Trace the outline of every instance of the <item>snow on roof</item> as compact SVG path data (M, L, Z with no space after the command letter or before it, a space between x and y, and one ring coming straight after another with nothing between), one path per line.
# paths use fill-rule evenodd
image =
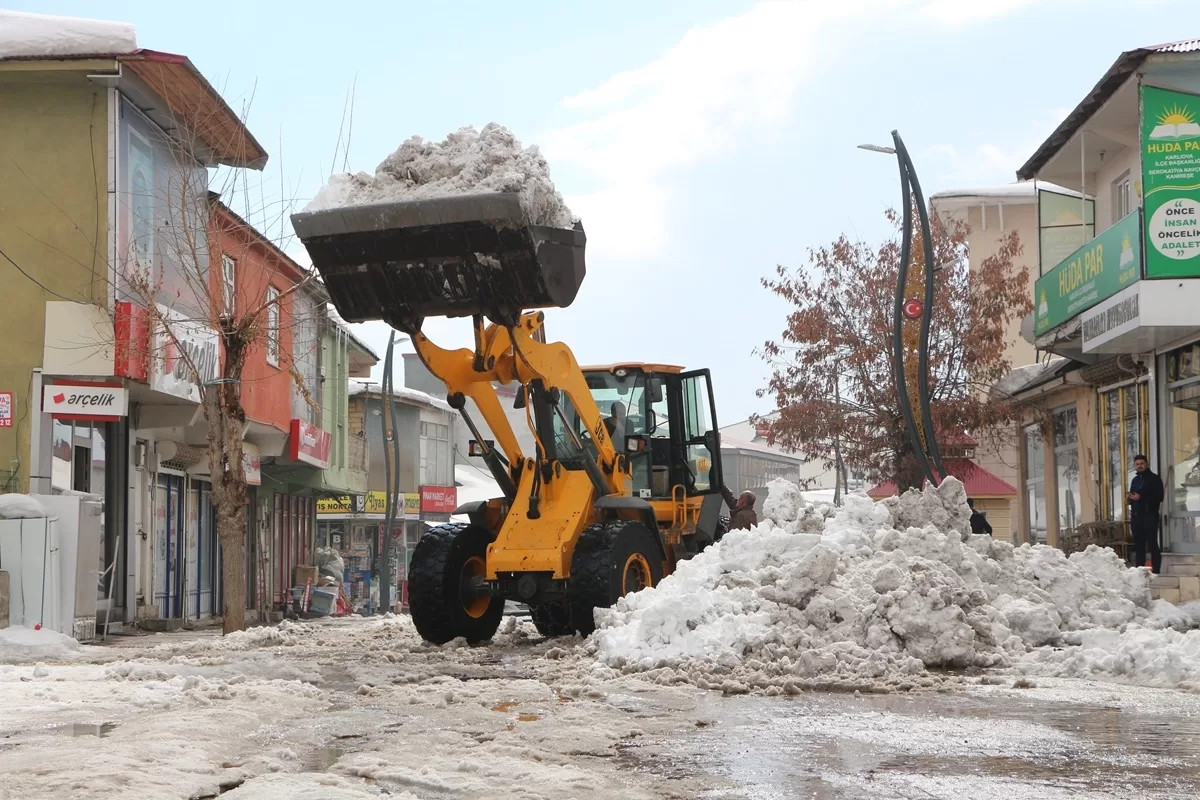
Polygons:
M1052 376L1069 361L1066 357L1055 356L1044 362L1026 365L1015 368L993 386L992 392L1002 397L1009 397L1014 396L1048 378Z
M1011 497L1017 494L1015 487L969 459L946 459L944 463L949 474L962 482L968 497ZM896 484L892 481L886 481L869 490L868 496L876 499L898 495Z
M0 9L0 58L6 58L71 56L128 54L137 50L135 26L129 23L39 14Z
M761 442L753 442L722 435L720 441L722 449L728 449L758 452L793 461L804 463L803 457L783 449L771 446Z
M397 402L427 406L449 412L454 410L445 401L421 391L401 386L395 386L392 393L394 398ZM350 396L365 394L382 396L382 387L379 382L362 379L350 379L348 390Z
M1038 190L1055 192L1077 198L1081 196L1079 192L1044 181L1022 181L1013 183L973 188L947 190L933 194L930 199L935 202L939 201L979 199L1006 200L1018 203L1034 202Z

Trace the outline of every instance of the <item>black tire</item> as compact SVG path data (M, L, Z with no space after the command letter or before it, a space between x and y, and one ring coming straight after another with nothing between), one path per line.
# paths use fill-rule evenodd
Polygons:
M652 532L639 522L622 520L595 524L586 529L577 542L572 561L572 571L568 587L571 626L585 637L595 631L593 609L611 607L622 595L650 586L655 586L662 580L662 552L656 538L658 532Z
M531 618L540 635L547 638L572 635L574 631L570 619L570 612L568 602L560 600L551 602L541 603L530 606Z
M419 541L412 556L409 575L409 604L414 625L423 639L434 644L443 644L461 636L471 643L486 642L492 638L500 624L504 609L504 598L494 596L475 600L464 596L463 589L469 573L478 571L486 556L486 549L490 538L487 531L477 526L458 523L451 523L429 529Z

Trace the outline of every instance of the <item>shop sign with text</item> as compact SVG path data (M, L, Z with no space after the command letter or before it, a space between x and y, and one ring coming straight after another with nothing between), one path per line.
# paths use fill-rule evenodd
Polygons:
M128 391L120 385L72 383L61 382L43 387L43 412L51 414L54 419L64 420L109 422L118 421L128 413Z
M323 469L329 469L332 440L331 434L317 426L299 419L293 419L291 423L290 440L290 455L292 459Z
M1145 212L1146 250L1146 278L1190 277L1200 276L1200 96L1143 85L1141 89L1141 116L1142 178Z
M1141 229L1139 211L1134 211L1071 255L1067 259L1035 282L1035 334L1040 335L1066 322L1137 281L1140 276Z
M201 397L200 386L215 381L218 375L220 357L218 333L207 326L160 304L158 308L160 319L155 330L151 386L153 390L199 403Z
M444 514L452 513L457 507L457 488L452 486L448 487L424 486L420 488L420 508L421 512Z

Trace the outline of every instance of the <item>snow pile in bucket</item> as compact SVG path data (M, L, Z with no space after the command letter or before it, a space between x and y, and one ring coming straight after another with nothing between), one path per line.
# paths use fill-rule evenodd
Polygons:
M565 228L573 227L574 217L551 181L547 163L536 146L524 148L512 133L501 125L490 123L481 132L466 126L439 143L427 142L418 136L411 137L379 165L374 176L364 173L334 175L305 208L306 212L358 205L426 199L463 194L517 192L531 224Z
M875 503L863 496L850 496L840 509L819 508L800 502L798 488L782 480L770 484L762 522L755 530L729 532L720 543L681 565L657 587L624 597L613 608L597 610L593 645L601 664L627 672L650 672L655 680L688 682L729 691L788 691L808 686L879 688L920 685L933 680L926 669L1008 666L1035 647L1067 641L1072 632L1123 626L1152 616L1148 572L1127 569L1112 551L1093 548L1069 557L1049 546L1019 547L969 533L969 511L962 483L950 477L940 486Z

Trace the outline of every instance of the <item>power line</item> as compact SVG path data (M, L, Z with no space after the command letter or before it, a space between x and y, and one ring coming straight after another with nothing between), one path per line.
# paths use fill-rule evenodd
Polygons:
M0 255L10 263L26 278L40 287L46 292L65 301L78 303L78 301L60 294L47 287L27 272L1 248Z

